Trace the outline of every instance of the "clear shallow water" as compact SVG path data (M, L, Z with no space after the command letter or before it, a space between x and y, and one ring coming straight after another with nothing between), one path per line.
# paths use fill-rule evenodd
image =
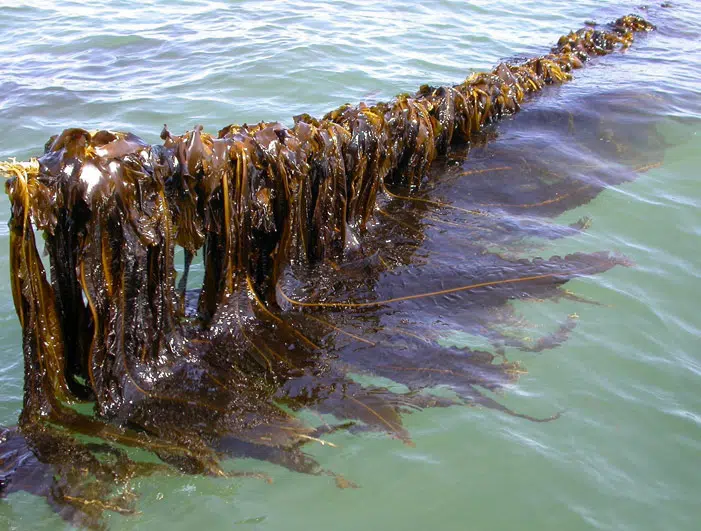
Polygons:
M422 411L405 419L417 448L410 448L384 436L337 434L331 438L340 448L309 448L324 467L340 472L361 486L358 490L337 490L329 478L304 476L261 462L232 463L235 468L269 472L276 483L191 477L155 477L141 480L140 516L109 518L112 529L190 529L198 525L218 529L507 529L699 529L698 494L701 488L701 370L699 301L701 268L697 246L701 232L699 170L701 102L696 92L701 76L701 20L692 1L648 14L661 30L636 42L630 51L599 60L565 87L549 90L503 127L494 146L517 139L528 123L535 135L550 141L553 150L542 155L555 159L567 146L538 120L538 113L568 101L597 111L596 102L614 91L655 97L620 99L633 131L637 115L644 115L666 142L662 165L643 174L634 182L612 187L556 222L569 223L585 215L594 221L586 232L552 243L539 243L541 256L577 251L619 250L636 264L572 282L568 289L604 304L599 307L568 302L521 305L520 310L536 323L555 323L570 311L579 313L579 324L563 347L537 355L507 349L508 358L522 360L529 373L499 400L517 410L540 415L566 410L556 422L536 424L477 407ZM544 53L564 31L580 27L585 19L605 21L634 10L638 2L591 2L570 6L555 2L471 2L427 2L405 6L398 2L264 3L109 3L3 6L0 21L0 127L0 158L35 156L49 136L71 125L130 130L153 142L165 121L174 132L202 123L210 131L232 122L284 119L304 111L317 115L347 101L386 99L424 83L458 82L471 70L489 69L503 58ZM7 254L0 256L0 424L14 424L21 405L21 339L9 288ZM39 499L21 493L0 503L0 525L12 529L60 529L67 526ZM7 248L7 229L0 229L0 249ZM0 217L9 218L8 200L2 199Z

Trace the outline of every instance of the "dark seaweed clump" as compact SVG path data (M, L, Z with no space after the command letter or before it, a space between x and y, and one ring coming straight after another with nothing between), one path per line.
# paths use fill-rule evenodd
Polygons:
M518 321L509 301L568 297L560 287L571 278L598 273L627 261L608 252L523 261L493 249L512 249L527 236L557 238L582 228L585 223L559 229L539 222L537 216L556 215L590 200L607 184L595 178L586 183L548 169L544 153L526 165L522 156L493 158L484 155L495 121L517 112L525 98L549 84L562 83L592 57L630 46L635 32L653 29L643 18L627 16L602 29L585 28L562 37L550 54L517 64L502 63L489 73L474 74L458 86L429 87L376 105L343 106L320 119L298 115L292 128L276 123L224 127L215 137L198 127L178 137L163 128L163 145L150 145L130 133L68 129L50 139L42 156L29 164L4 164L12 209L10 246L12 290L22 329L25 370L24 403L18 426L0 431L0 495L25 490L45 497L66 520L98 528L104 511L133 512L130 478L156 471L229 476L220 465L221 456L254 456L309 474L330 474L343 487L353 483L321 468L301 447L335 430L381 430L411 445L401 414L423 408L475 403L536 421L545 421L509 410L489 396L515 381L523 368L499 355L507 345L535 352L561 344L575 324L570 316L551 334L529 342L507 331ZM497 353L447 346L445 334L456 329L488 338ZM158 464L133 461L126 446L148 450L160 458ZM190 268L199 253L204 273L199 286L192 290ZM47 276L34 233L43 232L50 272ZM295 413L304 409L318 413L318 424L303 422ZM85 415L73 404L94 403L94 415ZM174 264L176 252L185 258L179 279ZM378 383L387 379L402 385L401 392ZM450 388L450 394L431 392L439 386ZM451 202L439 198L451 189Z

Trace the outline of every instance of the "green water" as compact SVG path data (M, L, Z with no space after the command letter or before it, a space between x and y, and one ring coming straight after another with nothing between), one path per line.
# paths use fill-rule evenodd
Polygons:
M390 530L503 530L692 530L701 529L701 376L701 318L697 307L701 296L701 188L697 182L701 165L701 50L701 19L696 1L688 0L648 12L660 31L637 41L629 51L598 60L564 88L547 91L535 104L542 109L564 99L596 102L596 94L621 89L655 96L654 104L627 108L634 129L636 113L645 113L666 143L662 165L640 175L636 181L612 187L557 221L565 224L587 215L594 221L587 231L557 242L542 243L536 254L547 256L575 251L618 250L636 265L568 283L568 289L601 305L571 302L519 303L519 310L535 323L555 323L568 313L578 313L578 325L564 346L535 355L507 348L508 358L522 361L528 372L498 400L517 410L540 416L563 410L561 418L549 423L534 423L482 408L453 408L415 413L405 419L416 448L382 435L337 433L329 438L339 447L309 447L322 465L351 479L361 488L339 490L327 476L307 476L253 460L232 463L232 469L265 471L274 478L273 486L260 481L181 476L139 479L139 515L107 518L111 529ZM232 122L283 119L303 111L318 115L346 101L386 99L424 83L458 82L472 69L487 69L506 57L541 54L566 30L580 27L585 19L608 20L634 10L639 2L580 2L575 6L552 1L484 2L431 1L408 5L392 2L336 1L320 4L296 2L171 3L147 2L1 4L0 31L0 158L36 156L49 136L69 126L130 130L153 142L165 121L174 132L202 123L211 131ZM0 424L14 424L22 404L21 335L10 294L7 251L0 258ZM41 498L15 493L0 503L0 529L67 529ZM0 249L8 249L7 228L0 227ZM9 219L8 201L0 202L0 218ZM497 143L510 141L507 126Z

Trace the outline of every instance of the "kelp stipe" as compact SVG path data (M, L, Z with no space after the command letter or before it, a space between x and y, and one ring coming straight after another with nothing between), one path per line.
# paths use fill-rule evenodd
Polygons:
M527 189L536 198L557 186L557 204L548 198L507 204L491 201L464 207L424 195L433 182L429 170L448 153L455 157L460 145L479 146L490 124L518 111L528 95L567 79L591 57L630 46L635 32L653 28L639 17L627 15L603 30L588 28L563 36L550 54L515 65L505 63L453 87L421 87L417 93L374 105L343 106L320 119L299 115L291 128L275 123L224 127L215 137L198 128L176 137L164 126L161 145L150 145L130 133L68 129L48 141L44 155L29 163L4 163L11 206L10 249L12 292L23 332L26 394L18 427L1 432L0 493L27 490L43 496L67 520L98 528L103 511L133 512L129 482L135 475L161 471L229 476L220 465L221 456L256 456L304 473L333 475L340 487L353 484L323 468L301 450L306 443L328 444L323 435L340 429L379 430L412 445L401 414L428 407L479 404L532 420L545 420L509 410L487 395L515 381L523 368L491 352L446 346L440 326L456 327L500 345L539 351L562 343L574 326L574 317L534 344L520 343L496 327L516 323L510 300L561 298L560 286L572 278L602 272L627 260L607 253L577 254L547 259L517 260L487 250L530 234L551 238L568 234L538 227L533 220L505 214L512 210L566 210L590 200L602 187L586 187L545 174L534 176ZM477 184L483 172L507 180L528 175L508 163L464 170L454 178ZM123 446L149 449L166 464L157 465L132 462ZM190 290L187 271L196 253L203 255L203 285ZM426 234L440 224L450 236L450 245L426 252L439 237ZM308 425L292 413L306 408L326 416L318 425ZM36 246L35 230L44 233L50 268L48 276ZM184 274L178 280L174 263L176 246L185 250ZM82 415L70 404L85 401L95 404L93 416ZM376 383L379 376L405 386L397 393ZM451 397L429 392L436 386L450 387ZM98 444L85 442L86 436L103 440ZM449 325L440 316L455 316Z

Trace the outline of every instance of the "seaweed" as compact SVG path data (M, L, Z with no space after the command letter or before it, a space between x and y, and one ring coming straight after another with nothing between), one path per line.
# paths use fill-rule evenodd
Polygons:
M562 37L550 54L516 64L502 63L488 73L474 74L458 86L421 87L415 95L401 95L389 103L346 105L319 119L300 114L289 128L280 123L226 126L214 137L199 126L176 137L164 126L161 145L151 145L130 133L68 129L48 141L42 156L27 163L3 163L11 205L10 252L13 297L22 329L25 373L24 402L18 426L0 432L0 496L22 489L44 497L64 519L86 527L103 527L103 512L133 513L132 477L156 472L233 476L220 465L223 457L255 456L303 473L332 476L341 488L355 484L320 466L303 448L310 443L334 445L322 437L337 430L377 430L413 445L401 415L429 407L480 405L533 421L550 421L559 414L540 419L502 406L492 395L516 382L524 367L503 357L505 345L536 353L565 342L577 319L570 315L555 331L535 341L520 339L506 330L520 325L511 301L555 299L569 295L560 287L572 278L596 274L629 262L624 257L604 252L525 260L494 251L494 246L509 250L529 237L559 238L582 229L587 221L562 228L537 221L588 202L609 183L595 175L588 183L556 172L540 156L525 164L522 156L485 156L496 122L517 112L530 95L567 80L592 57L630 46L635 32L654 29L647 21L629 14L603 29L585 28ZM455 329L487 338L495 352L448 345L444 338ZM200 286L191 289L188 271L198 253L205 272ZM159 463L133 460L128 448L141 448L157 456ZM36 231L44 235L50 275L37 248ZM317 425L303 421L297 413L307 409L323 416ZM79 403L94 404L94 414L80 413ZM174 257L181 254L185 259L178 279ZM401 392L382 383L388 380L401 385Z

